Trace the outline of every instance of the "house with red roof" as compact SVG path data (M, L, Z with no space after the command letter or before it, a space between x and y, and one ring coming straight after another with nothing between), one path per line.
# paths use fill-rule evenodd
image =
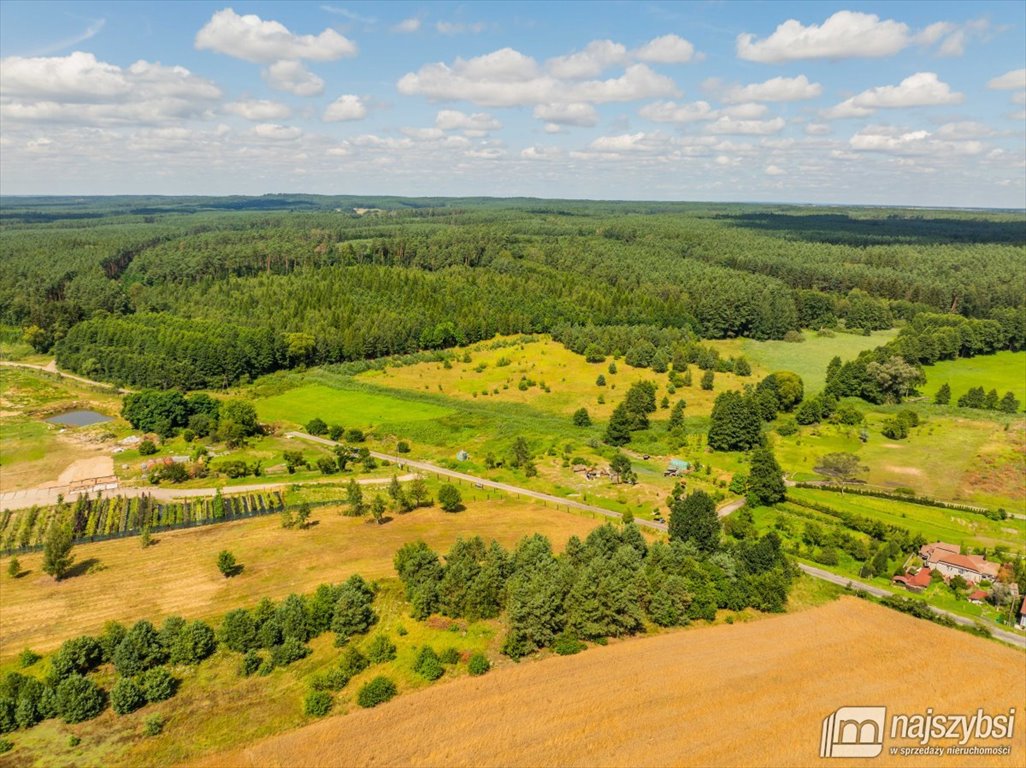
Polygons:
M931 582L932 571L929 567L924 567L914 574L908 574L893 576L892 582L903 585L908 590L914 592L921 592L929 586Z
M996 578L1000 568L999 564L987 561L984 556L961 554L959 546L940 542L922 546L920 553L925 566L937 570L947 579L960 576L970 583L977 583L984 579L992 580Z
M987 598L988 594L985 590L977 589L968 595L967 599L972 603L976 604L980 604Z

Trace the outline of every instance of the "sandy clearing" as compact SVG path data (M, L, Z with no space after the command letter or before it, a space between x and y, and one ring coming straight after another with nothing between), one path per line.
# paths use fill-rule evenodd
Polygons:
M914 467L891 465L883 465L882 470L895 474L905 475L919 477L924 475L924 470Z
M108 477L114 475L114 464L112 456L97 456L76 460L67 466L57 479L58 484L65 485L80 481L103 477Z

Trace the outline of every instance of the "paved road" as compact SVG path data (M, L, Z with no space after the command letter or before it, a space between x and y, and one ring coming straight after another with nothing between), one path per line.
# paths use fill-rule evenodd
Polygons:
M30 369L52 374L74 380L84 384L104 389L114 390L125 395L133 390L125 389L116 389L112 384L97 381L73 374L60 371L56 366L55 361L52 361L45 366L7 361L0 361L0 366Z
M887 597L893 595L892 591L843 576L803 563L798 563L799 568L804 572L813 577L846 587L862 590L878 597ZM991 623L979 622L987 627L993 636L1005 642L1021 647L1026 649L1026 635L1021 634L1002 629ZM928 606L935 613L949 618L958 624L971 627L977 624L975 620L941 609L932 606Z
M54 488L31 489L0 493L0 509L20 509L36 506L56 505L58 495L69 501L77 498L86 493L94 497L97 492L89 489L71 490L67 487L52 487ZM137 497L144 495L163 501L170 501L178 499L213 495L218 487L188 488L177 488L173 486L131 486L101 490L106 497L114 496ZM220 487L221 493L245 493L265 491L292 484L287 479L260 483ZM364 478L356 481L361 485L388 484L391 478ZM326 478L321 480L306 481L303 485L337 482L338 478ZM411 473L400 476L399 480L405 482L415 478L419 475Z

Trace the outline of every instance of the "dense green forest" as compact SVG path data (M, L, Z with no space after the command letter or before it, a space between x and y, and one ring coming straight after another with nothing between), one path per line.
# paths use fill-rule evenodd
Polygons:
M63 368L114 382L155 387L220 387L281 368L364 359L442 348L511 333L551 332L573 348L586 338L613 353L644 339L660 347L703 338L780 339L801 328L840 327L862 331L906 325L887 351L914 364L1023 346L1023 285L1026 281L1026 222L1018 212L915 211L695 204L477 199L406 199L281 195L256 198L4 198L0 203L0 323L18 328L37 351L53 351Z

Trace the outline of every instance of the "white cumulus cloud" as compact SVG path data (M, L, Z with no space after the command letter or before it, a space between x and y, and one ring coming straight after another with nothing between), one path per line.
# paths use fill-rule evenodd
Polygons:
M571 103L567 104L541 104L535 107L533 113L534 117L555 125L570 125L584 127L588 127L596 125L599 119L598 113L592 105L585 103Z
M833 118L864 117L871 115L879 108L899 108L959 104L965 99L963 94L952 91L949 85L939 80L937 74L932 72L920 72L907 77L896 86L881 86L867 90L842 102L824 113L824 117Z
M581 51L550 59L546 64L547 70L557 78L574 79L595 78L611 66L625 63L627 59L627 48L621 44L608 40L597 40L590 43Z
M466 60L457 57L451 65L439 62L422 66L418 71L406 74L398 81L397 88L404 95L421 95L435 100L468 101L484 106L505 107L559 103L598 103L619 102L678 95L678 89L671 79L655 72L643 64L629 64L621 76L603 80L574 80L562 79L541 71L534 59L509 47L495 52Z
M254 126L250 131L253 136L262 139L277 141L290 141L299 138L302 134L301 129L291 126L286 126L278 124L266 123Z
M457 110L441 110L436 115L435 127L443 131L452 130L462 130L483 133L501 129L502 124L490 114L484 113L467 114Z
M224 111L252 121L263 121L284 119L291 116L291 109L285 104L268 100L241 100L225 104Z
M273 63L263 70L263 77L268 86L276 90L289 92L299 96L313 96L321 94L324 90L324 80L307 70L300 60L281 60Z
M781 23L769 37L759 41L752 33L742 33L737 38L736 45L738 58L765 63L821 58L881 57L893 55L912 43L912 38L906 24L892 20L882 20L876 15L844 10L835 13L821 24L804 25L794 18Z
M695 58L695 48L689 41L674 34L668 34L653 39L634 51L634 57L641 61L652 63L670 64L679 63L686 63Z
M820 96L823 90L821 84L810 82L804 74L793 78L783 77L776 77L761 83L755 83L743 86L737 85L728 89L722 97L725 102L732 103L757 101L780 102L786 102L811 99Z
M367 108L359 96L348 94L339 97L328 106L323 115L323 120L327 122L336 122L360 120L367 116Z
M1026 89L1026 69L1019 69L1010 71L992 79L987 84L987 88L993 90L1019 90Z
M401 21L393 26L391 29L394 33L407 34L414 33L420 30L422 23L420 18L415 17L411 17Z
M197 49L213 51L251 62L268 63L285 59L301 59L321 61L329 61L357 55L357 45L332 29L326 29L317 35L295 35L280 22L265 20L254 14L238 15L231 7L213 13L210 20L197 32L194 44Z

